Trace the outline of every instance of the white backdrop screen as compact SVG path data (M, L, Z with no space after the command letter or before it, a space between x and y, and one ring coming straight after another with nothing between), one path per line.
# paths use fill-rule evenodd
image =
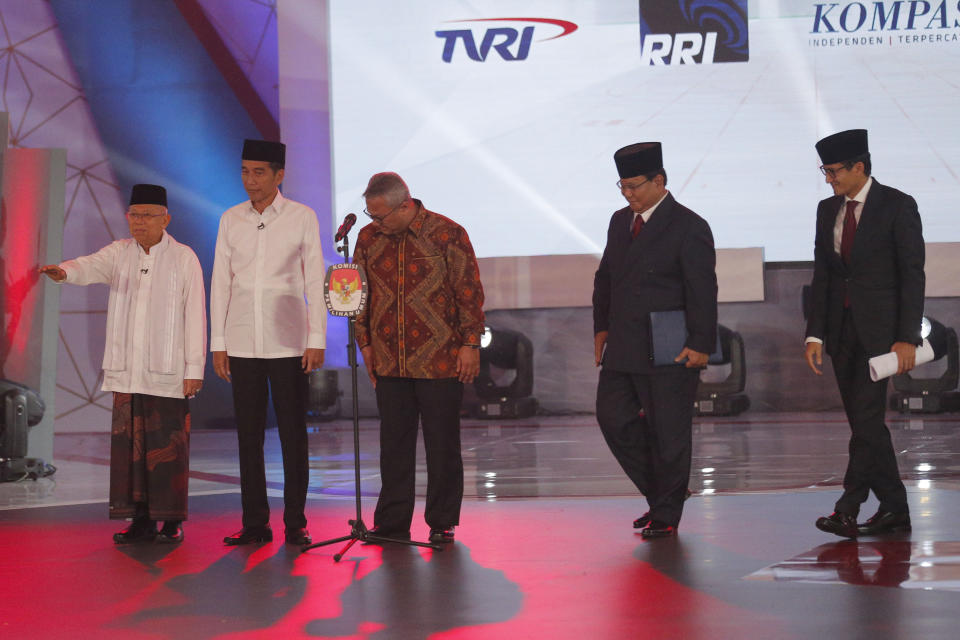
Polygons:
M811 261L816 202L832 193L817 169L816 139L846 128L868 128L875 178L917 197L928 241L960 241L956 212L960 194L960 2L861 2L755 1L735 0L578 1L330 2L334 207L337 219L363 208L362 191L373 172L398 171L425 205L464 224L480 257L600 253L610 214L623 205L612 155L617 148L637 141L662 141L670 192L710 222L718 247L763 247L766 261Z

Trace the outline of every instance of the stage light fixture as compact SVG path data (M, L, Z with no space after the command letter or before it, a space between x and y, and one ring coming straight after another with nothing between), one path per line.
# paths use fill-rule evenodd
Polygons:
M480 371L473 384L478 403L470 408L470 413L477 418L517 418L528 417L536 413L538 406L537 400L531 395L533 390L533 347L531 341L522 333L511 330L486 327L481 338L480 361Z
M309 390L307 414L308 418L321 421L333 420L339 417L341 413L341 400L342 394L338 386L338 371L334 369L320 369L310 373L308 379Z
M28 430L42 420L45 410L45 404L38 394L26 386L7 380L0 380L0 403L2 403L2 422L0 422L0 482L20 480L26 478L35 479L53 474L56 468L37 458L27 458Z
M929 317L923 317L921 325L921 337L928 340L934 352L934 361L919 366L912 371L892 377L894 392L890 400L890 408L895 409L902 413L935 413L960 410L960 392L955 391L960 379L960 353L956 331ZM933 362L941 361L946 356L945 369L940 376L921 378L916 376L917 372L931 366Z
M711 362L701 376L709 379L712 368L716 368L729 366L729 374L721 381L706 381L702 379L698 386L694 406L696 414L700 416L728 416L737 415L749 409L750 403L748 396L744 394L746 374L744 341L740 334L720 324L718 330L721 347L721 356L718 362Z

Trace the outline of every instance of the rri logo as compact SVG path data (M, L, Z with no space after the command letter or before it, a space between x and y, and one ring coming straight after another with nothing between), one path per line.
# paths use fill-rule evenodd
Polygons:
M744 62L749 60L747 10L747 0L639 0L641 48L641 65L711 64L715 62Z
M503 60L524 60L528 57L536 26L524 26L521 30L511 27L501 26L484 29L479 39L479 45L472 29L436 31L434 35L444 40L442 58L444 62L451 63L458 41L462 41L467 58L481 63L486 60L491 50L495 51ZM540 40L550 40L565 36L578 29L578 25L568 21L544 18L480 18L474 19L450 21L457 22L543 23L559 27L562 31L555 35Z

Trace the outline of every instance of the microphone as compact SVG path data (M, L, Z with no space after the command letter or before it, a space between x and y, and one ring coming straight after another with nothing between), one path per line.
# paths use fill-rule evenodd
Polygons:
M263 230L265 227L264 223L262 222L258 225L257 229L259 230Z
M354 224L356 223L357 217L354 213L349 213L345 218L343 222L340 226L334 238L335 242L339 242L348 234Z

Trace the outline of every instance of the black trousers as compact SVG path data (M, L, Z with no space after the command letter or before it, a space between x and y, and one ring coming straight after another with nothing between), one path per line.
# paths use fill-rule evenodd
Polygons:
M410 531L414 509L418 423L422 423L427 469L427 495L425 509L425 520L430 528L444 528L458 525L463 493L463 467L460 444L460 411L464 386L457 378L429 379L381 377L377 379L376 394L380 418L380 463L382 486L374 517L374 525L392 533Z
M284 524L287 529L305 527L306 520L304 512L309 479L308 448L305 415L308 389L307 376L302 370L301 357L266 359L229 357L238 438L243 516L242 523L244 528L266 526L269 522L269 508L267 497L263 450L266 424L268 389L272 398L277 421L284 469Z
M856 517L862 504L872 489L879 500L881 509L895 513L908 513L908 507L905 487L900 478L897 462L889 431L885 423L887 380L871 381L868 368L868 355L861 344L849 309L844 314L837 351L831 357L843 405L851 428L848 464L843 483L844 491L834 510Z
M607 444L627 475L647 501L651 518L666 525L675 526L680 522L690 474L692 451L692 428L693 406L699 378L699 370L680 367L667 367L653 374L634 374L601 369L597 392L597 419Z

